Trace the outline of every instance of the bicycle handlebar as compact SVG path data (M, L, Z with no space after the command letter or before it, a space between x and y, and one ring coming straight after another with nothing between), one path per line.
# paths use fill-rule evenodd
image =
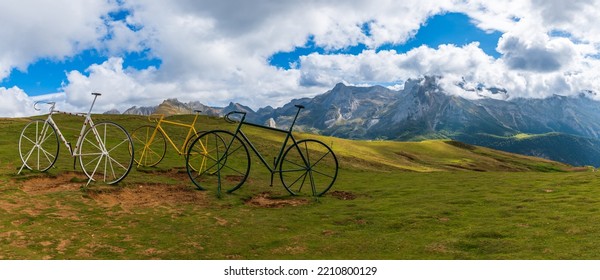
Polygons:
M246 112L236 111L232 111L228 113L224 116L224 119L229 123L235 123L236 121L230 118L230 115L235 114L241 114L242 116L242 121L245 118Z
M232 119L231 119L230 115L235 114L241 114L242 116L241 122L242 121L243 121L247 113L248 112L236 111L231 111L224 116L225 121L226 121L229 123L234 123L237 121ZM296 108L298 108L298 110L295 117L293 123L292 121L292 126L293 126L301 110L305 108L305 106L301 105L295 105Z
M56 104L57 103L53 101L49 102L41 101L35 101L33 105L34 110L39 111L41 111L41 109L37 107L37 104L41 103L45 104L50 105L50 113L55 112L60 112L58 111L54 111L54 109ZM90 93L95 96L91 106L90 109L90 113L92 109L94 104L97 97L101 95L101 93L97 93L93 92L94 93Z
M39 108L38 109L36 105L41 102L38 101L36 102L35 102L33 106L34 110L38 111L42 110Z
M36 102L35 102L33 106L34 110L38 111L42 110L41 109L37 107L38 102L39 103L43 103L46 104L51 105L50 110L51 112L54 109L55 105L56 102L48 102L38 101Z

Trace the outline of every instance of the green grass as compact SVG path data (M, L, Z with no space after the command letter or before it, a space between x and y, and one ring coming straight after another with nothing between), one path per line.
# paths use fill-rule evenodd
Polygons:
M338 180L330 192L317 200L310 197L289 197L276 176L274 186L270 187L269 173L254 159L248 183L234 193L217 198L215 190L195 191L184 170L184 160L169 146L166 158L157 167L134 169L126 179L116 186L97 184L84 187L86 181L80 170L73 171L73 162L62 145L60 157L54 168L45 173L26 172L16 176L20 163L16 148L21 127L27 123L27 119L0 119L0 259L596 259L600 258L600 194L598 173L550 161L506 153L446 140L413 142L373 141L355 141L298 133L298 138L316 138L332 146L341 164ZM278 151L282 135L249 127L246 132L260 150L272 158ZM79 132L81 118L57 115L56 119L71 142ZM149 122L144 117L96 115L96 119L114 120L130 130ZM199 130L233 127L219 119L201 117L197 126ZM191 121L192 116L175 116L180 121ZM268 203L261 206L251 203L261 198ZM186 132L172 129L173 137Z
M490 134L481 134L489 137L503 139L509 139L522 140L534 138L539 137L543 137L547 136L556 135L560 133L553 132L549 132L549 133L536 134L520 133L508 136L502 136Z
M530 137L535 137L535 135L523 133L520 133L513 136L513 137L520 140L523 139L532 138Z

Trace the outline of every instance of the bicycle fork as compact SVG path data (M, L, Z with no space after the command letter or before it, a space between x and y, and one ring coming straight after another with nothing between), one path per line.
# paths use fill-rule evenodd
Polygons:
M98 161L95 166L93 172L89 176L86 186L90 184L90 182L95 181L94 177L99 167L101 167L102 160L104 159L104 172L102 175L106 180L107 172L107 165L110 163L112 169L112 164L110 161L110 157L107 149L105 143L105 137L104 140L94 125L92 124L91 130L95 137L97 142L98 142L98 146L100 150L100 154L98 158ZM81 144L80 143L79 149L81 150Z
M138 161L137 167L140 167L142 164L142 160L146 157L144 157L146 153L150 153L147 151L150 149L150 145L153 143L157 133L158 133L158 128L160 124L157 124L157 125L150 137L149 141L145 142L143 147L139 162ZM146 137L147 139L147 134Z

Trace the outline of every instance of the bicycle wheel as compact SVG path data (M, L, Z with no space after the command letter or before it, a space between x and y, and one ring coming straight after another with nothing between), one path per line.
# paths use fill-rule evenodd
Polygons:
M188 157L193 159L189 161L186 161L186 165L194 171L198 171L202 166L202 162L201 158L205 156L201 153L200 153L198 149L190 151L190 148L195 139L196 139L202 134L206 132L202 131L191 137L185 144L185 157L187 158ZM219 135L217 140L219 140L222 142L220 146L225 147L226 145L225 141L224 141Z
M190 147L194 140L198 138L201 134L205 133L207 131L199 131L201 132L197 132L188 139L187 140L184 146L183 154L186 155L187 155Z
M166 153L167 143L164 134L154 126L145 125L135 129L131 135L132 140L135 146L139 148L134 159L136 164L140 166L150 167L155 166L162 161Z
M332 186L337 178L338 166L338 162L336 157L332 150L325 144L317 140L307 139L309 140L302 140L289 147L284 154L280 166L280 177L283 185L290 194L297 195L309 192L314 196L320 196L327 192Z
M210 189L216 189L219 194L224 190L230 193L240 188L247 178L250 168L250 156L247 148L243 141L233 134L227 131L216 130L203 133L193 141L186 157L186 165L188 174L193 183L201 190Z
M129 172L134 161L133 143L127 131L118 124L110 122L102 122L95 125L88 129L84 135L79 152L79 156L81 167L90 180L97 181L102 181L108 184L114 184L124 179Z
M51 124L43 120L33 120L24 127L20 135L19 142L19 155L25 167L30 170L45 171L52 167L58 158L59 148L59 139L55 129Z

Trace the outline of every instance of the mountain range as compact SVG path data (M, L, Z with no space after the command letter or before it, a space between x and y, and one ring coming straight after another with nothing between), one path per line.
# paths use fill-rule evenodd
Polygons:
M169 98L156 107L132 107L122 114L139 114L146 115L152 113L175 114L190 113L196 108L208 115L219 116L231 111L247 111L247 121L284 128L288 127L296 111L295 105L305 105L297 122L297 129L321 134L353 139L381 139L405 141L413 141L427 139L451 139L471 144L559 161L578 166L587 165L600 166L600 102L594 99L595 93L585 92L569 97L556 95L543 99L511 98L504 89L479 87L470 90L476 93L487 93L478 99L468 99L447 93L439 86L438 77L425 77L417 79L409 79L402 90L392 90L381 86L361 87L349 86L339 83L332 89L313 98L295 99L279 108L266 107L255 110L237 103L230 103L227 107L221 108L206 106L197 101L185 103Z

